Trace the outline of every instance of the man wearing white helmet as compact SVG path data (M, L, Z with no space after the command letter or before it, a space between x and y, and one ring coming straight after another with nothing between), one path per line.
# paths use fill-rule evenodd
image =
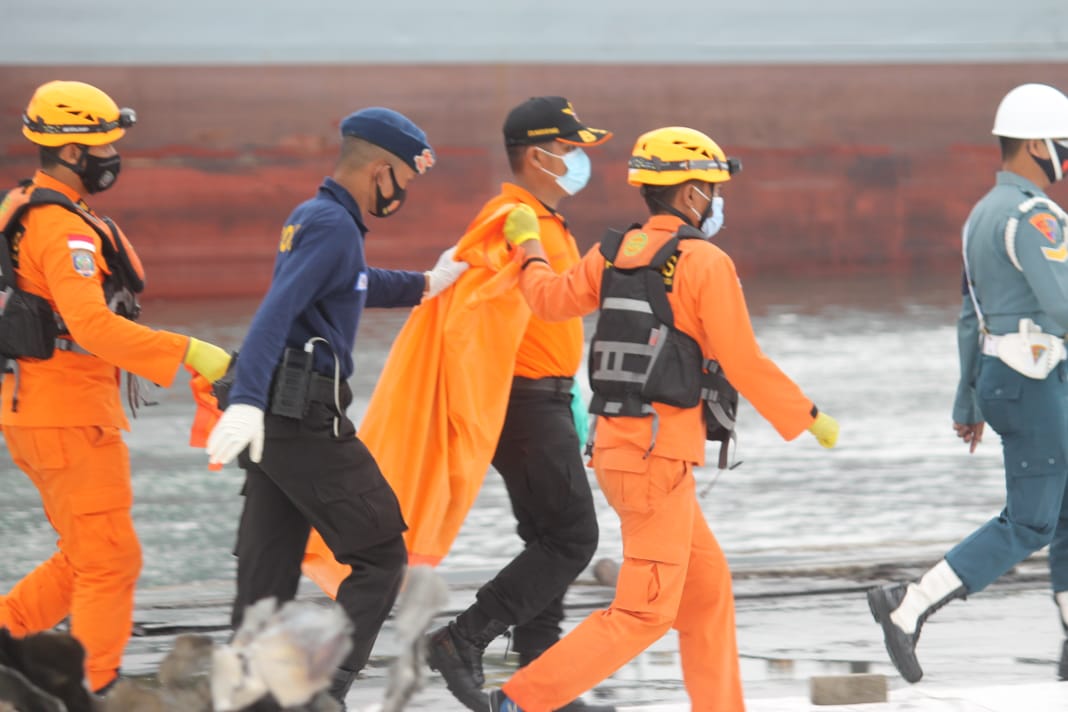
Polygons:
M1027 83L1008 92L997 110L993 131L1000 141L1003 164L994 188L975 205L963 229L964 278L962 308L958 324L961 377L953 410L954 430L974 451L982 437L985 421L1001 436L1006 474L1006 504L1002 512L960 542L916 582L891 584L869 590L868 599L873 615L882 626L889 655L903 678L914 683L924 675L914 652L921 626L929 615L953 599L977 593L1036 550L1050 545L1051 582L1063 625L1068 633L1068 470L1068 367L1063 339L1068 331L1068 215L1043 192L1068 172L1068 97L1053 87ZM1068 680L1068 644L1066 640L1059 667L1059 679Z

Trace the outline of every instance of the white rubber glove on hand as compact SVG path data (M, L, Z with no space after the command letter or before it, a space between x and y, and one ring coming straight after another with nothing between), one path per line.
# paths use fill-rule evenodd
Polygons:
M227 408L210 434L207 443L207 452L209 456L209 464L226 464L233 460L245 447L250 447L250 459L257 463L261 461L264 443L264 412L255 406L244 404L234 404Z
M452 259L457 248L453 246L442 253L434 267L425 273L427 280L427 288L424 298L428 299L434 297L456 281L469 267L468 263Z

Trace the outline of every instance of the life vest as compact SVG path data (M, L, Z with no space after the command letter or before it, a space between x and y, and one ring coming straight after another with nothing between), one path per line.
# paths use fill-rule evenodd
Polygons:
M36 186L29 179L5 194L0 202L0 342L0 355L4 360L20 358L46 359L53 356L55 349L79 351L61 317L42 297L18 288L15 268L18 264L19 245L25 229L21 221L26 212L36 206L52 204L60 206L76 214L100 236L103 256L108 270L103 282L104 295L110 311L135 321L142 310L136 296L144 289L144 270L136 252L123 234L109 218L95 216L82 202L76 203L60 192Z
M601 243L600 250L606 261L600 292L600 311L589 352L588 371L593 395L589 411L597 416L654 417L652 450L656 435L656 415L653 402L681 408L693 408L703 401L707 439L721 442L720 468L726 467L728 440L733 439L738 394L724 376L718 362L704 358L698 341L675 327L673 311L667 296L677 276L678 244L681 239L706 239L704 233L689 225L683 225L653 256L648 264L625 269L617 267L615 263L625 232L609 230ZM636 224L626 231L642 227Z

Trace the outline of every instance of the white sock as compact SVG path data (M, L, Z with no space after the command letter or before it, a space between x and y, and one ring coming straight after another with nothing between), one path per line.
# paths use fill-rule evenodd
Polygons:
M900 605L891 614L891 620L907 634L914 634L920 617L932 606L963 586L962 582L944 558L921 577L919 583L909 583L905 596Z
M1068 629L1068 590L1062 591L1055 594L1055 598L1058 605L1063 623Z

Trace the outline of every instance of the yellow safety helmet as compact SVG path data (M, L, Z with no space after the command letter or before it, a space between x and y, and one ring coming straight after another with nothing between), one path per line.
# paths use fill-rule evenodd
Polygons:
M666 127L647 132L638 138L628 164L628 183L635 186L648 185L666 186L679 184L689 180L697 180L710 183L725 182L742 169L739 159L728 159L718 144L701 131L683 127Z
M82 82L56 80L42 85L35 91L23 116L23 135L39 146L56 147L71 143L93 146L109 144L121 138L136 121L136 114L132 109L120 108L108 95L96 87Z

